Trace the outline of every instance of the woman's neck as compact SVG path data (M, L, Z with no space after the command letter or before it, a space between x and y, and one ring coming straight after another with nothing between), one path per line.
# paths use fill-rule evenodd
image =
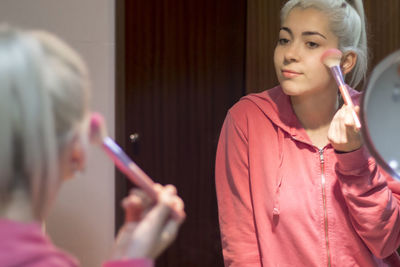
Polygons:
M14 191L7 202L8 203L1 203L0 208L0 217L3 218L15 221L24 222L28 222L37 221L37 219L35 218L33 210L30 199L24 190L19 189Z
M291 99L293 109L300 122L306 131L309 138L313 145L320 149L324 148L328 143L329 145L328 134L330 124L339 106L339 98L337 93L333 90L327 90L319 94L296 96L292 96Z
M317 94L304 95L298 96L290 96L294 112L302 125L306 130L317 130L323 128L329 127L330 124L335 114L339 107L339 100L338 96L337 91L331 90L326 90L321 93Z

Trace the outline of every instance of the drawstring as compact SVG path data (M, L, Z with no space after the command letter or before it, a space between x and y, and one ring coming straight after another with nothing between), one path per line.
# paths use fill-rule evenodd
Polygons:
M281 129L277 126L276 125L278 140L278 149L279 163L277 175L276 180L276 186L274 200L273 209L272 214L273 212L273 216L279 216L280 214L280 190L282 181L283 171L282 164L283 166L283 144L284 134Z

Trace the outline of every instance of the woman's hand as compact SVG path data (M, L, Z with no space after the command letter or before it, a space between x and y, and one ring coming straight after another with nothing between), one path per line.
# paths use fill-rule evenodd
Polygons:
M168 185L164 187L157 184L155 188L158 193L158 202L154 204L147 194L138 189L132 190L130 195L122 201L122 205L125 211L125 222L119 232L115 242L112 258L116 259L145 258L154 259L160 255L175 239L179 228L185 217L183 201L176 195L176 190L174 186ZM174 209L179 216L172 216L171 209Z
M328 133L328 139L331 144L336 151L345 152L350 152L359 149L362 145L362 139L360 131L356 126L353 116L352 111L354 109L358 115L360 110L359 106L351 107L352 106L343 105L336 113L330 125Z

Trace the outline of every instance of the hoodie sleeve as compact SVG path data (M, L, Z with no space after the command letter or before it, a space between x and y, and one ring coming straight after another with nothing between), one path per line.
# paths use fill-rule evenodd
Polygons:
M219 141L216 158L216 187L223 254L226 267L236 267L257 266L261 265L257 238L255 230L252 204L249 187L248 150L248 146L246 133L238 127L231 113L228 113L222 128Z
M365 147L363 147L358 150L350 153L336 154L338 161L336 168L342 190L350 215L353 226L364 242L375 256L381 258L389 257L398 247L400 243L400 233L399 198L400 188L399 183L395 181L378 167L374 159L370 156Z

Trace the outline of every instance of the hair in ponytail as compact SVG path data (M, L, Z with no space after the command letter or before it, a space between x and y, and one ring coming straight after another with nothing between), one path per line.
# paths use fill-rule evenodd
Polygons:
M89 82L87 70L83 62L77 54L63 42L51 34L44 32L25 31L13 28L6 25L0 25L0 205L6 205L16 191L25 193L31 201L34 214L38 218L42 218L47 210L47 206L57 190L60 182L58 163L66 141L82 122L88 108L88 92Z
M339 49L344 53L348 51L354 51L357 55L357 61L355 66L351 72L346 77L346 81L350 86L355 87L362 81L365 80L368 67L368 50L366 28L366 24L363 4L362 0L350 0L346 1L342 0L289 0L284 6L281 11L281 23L284 21L292 9L296 7L305 8L314 8L320 10L326 14L330 22L331 31L339 38Z

